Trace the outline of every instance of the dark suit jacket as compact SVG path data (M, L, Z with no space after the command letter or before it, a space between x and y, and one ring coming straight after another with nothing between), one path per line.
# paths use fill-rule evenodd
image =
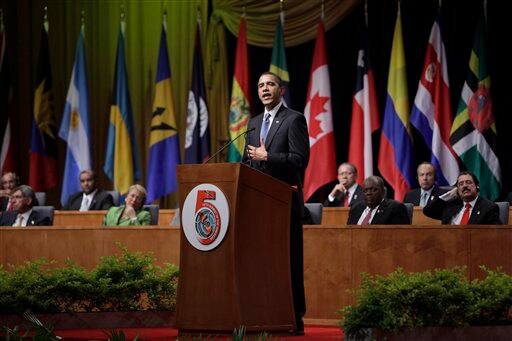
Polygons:
M353 194L351 200L350 198L349 206L353 206L359 203L363 203L365 202L362 187L359 185L357 185L356 189ZM343 207L344 205L344 200L345 194L340 192L331 203L327 197L323 205L326 207Z
M463 206L463 201L458 198L453 200L447 201L438 198L429 202L428 205L423 208L423 213L427 216L434 219L441 220L443 224L451 224L452 219L459 213ZM473 208L469 219L468 224L473 224L490 225L501 224L499 216L499 207L493 202L479 196Z
M0 211L5 211L7 209L8 199L7 197L0 197Z
M50 226L51 224L49 217L42 216L36 212L33 211L30 215L26 226ZM0 226L12 226L17 218L18 212L16 211L6 211L1 214L0 220Z
M113 200L112 196L108 193L103 191L98 190L93 199L89 207L89 210L106 210L110 209L113 205ZM83 196L83 192L77 192L70 197L67 204L63 208L63 210L78 210L80 209Z
M405 197L403 202L406 203L411 203L416 206L419 206L421 198L421 188L417 188L408 192ZM430 196L428 201L431 201L443 194L447 192L446 190L442 189L435 185L434 186L433 190L432 188L431 196Z
M243 162L248 164L257 169L291 185L296 185L300 188L302 187L303 177L309 158L309 139L306 120L303 114L287 108L282 104L273 120L265 141L265 145L268 155L268 161L254 161L250 160L245 151ZM246 146L251 145L256 147L260 145L260 134L263 117L263 113L249 120L248 130L255 129L247 134Z
M411 224L405 205L397 201L390 199L384 199L379 206L371 222L372 225ZM351 206L348 219L347 224L353 225L357 224L366 207L366 203L358 203L357 205Z

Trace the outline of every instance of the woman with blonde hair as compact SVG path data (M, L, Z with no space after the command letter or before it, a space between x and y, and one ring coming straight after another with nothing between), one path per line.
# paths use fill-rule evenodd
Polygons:
M103 225L106 226L133 226L150 225L151 219L150 213L142 208L146 198L146 190L140 185L136 184L129 187L127 197L126 195L125 204L118 207L111 207L104 218Z

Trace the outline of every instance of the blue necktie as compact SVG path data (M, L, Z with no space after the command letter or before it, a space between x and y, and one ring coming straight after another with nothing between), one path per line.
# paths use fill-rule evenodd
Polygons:
M263 121L260 134L260 142L262 139L265 143L266 139L270 125L270 113L267 113Z

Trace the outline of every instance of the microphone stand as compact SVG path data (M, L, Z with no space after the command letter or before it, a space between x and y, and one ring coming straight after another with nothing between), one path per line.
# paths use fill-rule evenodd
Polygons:
M205 161L201 164L205 164L207 163L212 159L218 155L230 145L235 141L242 136L247 134L250 132L254 131L256 128L251 128L240 134L233 139L231 140L227 143L210 157Z

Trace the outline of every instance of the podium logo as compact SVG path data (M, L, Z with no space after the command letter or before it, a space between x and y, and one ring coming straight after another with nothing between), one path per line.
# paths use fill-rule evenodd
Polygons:
M182 222L185 235L189 243L198 250L205 251L209 251L217 247L222 241L226 234L229 221L229 210L228 203L224 194L217 186L210 184L201 184L192 189L187 196L183 205Z

